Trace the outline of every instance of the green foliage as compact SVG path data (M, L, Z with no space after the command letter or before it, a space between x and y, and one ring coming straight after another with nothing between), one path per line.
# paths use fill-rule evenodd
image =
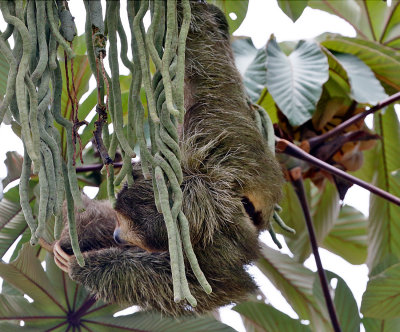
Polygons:
M353 295L350 289L342 278L334 273L326 270L326 275L329 285L334 279L336 282L336 287L331 291L337 316L343 332L353 332L360 331L360 317L358 307ZM319 280L315 280L314 285L314 293L317 299L321 299L322 297L321 289ZM321 303L319 304L323 305L326 303Z
M340 256L352 264L362 264L366 261L367 255L367 218L359 211L351 206L345 205L340 210L339 215L335 221L332 229L323 241L322 246L326 249Z
M246 319L247 323L246 325L252 325L255 327L260 328L264 331L273 332L279 332L283 331L288 332L312 332L308 326L301 324L299 320L293 319L271 306L260 302L244 302L232 308L243 316Z
M260 95L266 84L266 69L265 65L266 59L266 53L264 49L257 50L254 46L250 38L238 38L231 44L235 54L235 62L242 76L248 94L251 100L256 103L260 96Z
M339 200L336 188L331 183L326 183L325 189L321 192L309 182L307 182L307 189L310 211L312 216L317 239L321 244L331 231L338 217L340 208L338 204ZM285 186L285 197L281 205L283 209L281 216L289 226L296 230L296 234L290 235L285 233L286 239L286 243L294 254L294 258L300 262L304 262L311 253L311 249L308 237L308 233L305 224L305 220L303 216L302 210L294 190L288 182Z
M47 254L45 271L36 255L36 250L27 243L20 251L17 259L9 264L0 263L0 275L3 279L29 296L34 302L30 303L21 295L0 294L0 320L10 321L6 323L0 323L0 327L5 331L15 331L48 330L58 328L67 330L71 327L96 331L108 331L112 330L125 331L139 330L154 331L215 331L226 332L235 330L209 317L188 318L178 321L170 318L166 318L156 313L136 313L121 317L112 316L123 308L113 305L108 305L92 297L83 287L76 284L72 281L55 265L52 257ZM24 320L24 328L19 325L19 320Z
M330 326L328 314L326 307L321 305L323 298L317 299L314 294L314 282L318 278L317 274L308 269L288 256L268 247L264 245L262 248L263 257L258 261L257 266L280 291L285 298L302 320L310 320L311 325L315 331L330 331Z
M300 17L304 10L307 6L307 0L300 0L296 1L286 0L278 0L278 5L287 16L292 19L293 23L294 22Z
M247 0L237 0L233 1L225 0L212 0L208 2L218 6L224 12L229 24L231 34L237 30L243 21L246 15L249 1Z
M335 56L346 71L348 75L351 88L351 97L356 101L360 103L376 104L387 97L387 96L379 82L375 77L371 69L358 58L350 54L342 53L334 53Z
M383 319L391 319L400 317L400 264L395 264L369 280L366 291L364 294L362 303L361 312L367 317Z
M315 110L316 105L322 93L322 85L328 80L328 61L318 45L314 42L306 41L300 41L293 52L288 57L281 51L275 39L272 36L267 45L267 59L266 63L267 69L267 82L266 86L280 109L286 116L291 124L295 126L301 125L311 118Z
M295 130L301 125L325 123L325 118L339 109L348 109L353 102L371 106L400 90L400 0L393 0L390 8L385 1L336 0L278 0L279 6L290 19L296 21L307 6L325 11L342 18L354 27L358 37L352 38L330 33L319 36L313 41L285 42L277 43L273 37L265 47L256 50L249 37L235 37L233 47L236 63L243 77L244 84L250 100L264 107L276 125L281 127L283 115ZM37 331L59 326L59 330L65 330L76 313L81 327L95 331L123 330L180 331L234 331L210 317L175 320L152 313L138 313L121 317L112 317L120 308L93 300L85 289L74 283L54 265L53 260L38 247L28 247L30 233L20 207L18 185L7 191L0 203L0 258L4 255L20 237L9 264L0 262L0 275L4 280L0 298L0 329L6 331ZM331 182L326 182L321 190L306 180L307 196L319 245L354 264L367 263L370 269L370 279L361 305L362 322L367 332L396 332L400 330L399 294L400 276L400 208L376 196L371 195L369 216L365 217L353 207L340 205L336 188ZM317 274L301 264L312 253L302 211L293 188L288 184L284 187L285 196L281 216L288 225L296 230L296 235L283 234L293 257L263 246L263 257L256 263L260 270L280 291L300 318L295 320L263 302L244 302L233 308L243 316L247 331L332 331L331 325ZM383 111L374 115L374 130L380 137L374 148L364 153L364 166L353 174L399 197L400 193L400 124L392 106ZM94 164L102 162L89 145L97 116L86 119L97 103L97 88L83 100L82 96L88 91L91 74L84 37L74 38L74 80L79 106L79 120L90 120L81 135L85 162ZM337 279L337 284L332 293L337 314L343 331L358 331L360 324L358 308L350 289L338 275L327 272L328 280ZM247 13L248 1L211 0L222 9L229 20L231 34L239 27ZM105 176L98 171L79 173L79 185L96 185L100 187L98 198L106 199L107 195ZM3 181L3 187L20 176L19 156L10 153L7 160L8 175ZM58 54L63 78L62 115L69 118L71 109L65 83L64 53L60 49ZM129 88L132 76L120 76L121 96L124 123L128 122L127 115ZM0 100L3 99L9 68L4 56L0 54ZM36 218L39 192L36 179L34 175L30 180L29 200ZM63 144L64 156L66 145L66 131L59 126ZM50 230L52 226L51 221L45 235L50 243L53 239ZM13 121L13 130L20 135L21 127ZM145 95L142 90L139 97L146 107ZM28 294L35 302L29 303L22 294ZM310 320L310 326L303 325L300 320ZM19 326L19 320L26 322L24 327ZM40 264L46 261L46 270ZM305 164L295 164L307 168Z
M374 120L374 126L375 130L382 138L374 150L374 157L371 164L365 166L373 168L373 183L379 187L393 194L398 197L400 196L400 182L391 173L400 167L400 161L398 157L400 150L400 127L398 119L394 111L393 107L389 107L384 114L376 114ZM369 229L368 230L369 239L368 254L368 264L370 268L374 267L389 253L400 259L400 244L398 240L400 235L400 207L389 203L382 199L372 195L370 201Z

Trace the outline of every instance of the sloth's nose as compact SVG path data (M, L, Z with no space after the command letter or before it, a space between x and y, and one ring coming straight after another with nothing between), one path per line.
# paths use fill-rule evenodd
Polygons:
M113 237L116 243L121 244L125 243L124 242L120 237L120 228L117 228L114 230Z

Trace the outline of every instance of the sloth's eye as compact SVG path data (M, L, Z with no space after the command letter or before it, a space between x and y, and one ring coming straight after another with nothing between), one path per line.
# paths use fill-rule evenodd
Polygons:
M255 226L257 226L261 225L262 221L262 216L260 211L256 211L256 210L253 204L247 197L243 197L242 200L241 200L246 212L249 216Z

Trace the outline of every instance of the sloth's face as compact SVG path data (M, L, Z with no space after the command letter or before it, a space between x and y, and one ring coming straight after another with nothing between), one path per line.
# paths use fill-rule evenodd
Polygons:
M119 192L115 208L117 215L117 224L114 233L114 238L117 243L125 245L136 246L148 251L153 252L168 251L168 240L165 223L162 214L158 212L155 205L152 184L151 180L146 180L142 177L136 175L134 184L131 188L126 186Z

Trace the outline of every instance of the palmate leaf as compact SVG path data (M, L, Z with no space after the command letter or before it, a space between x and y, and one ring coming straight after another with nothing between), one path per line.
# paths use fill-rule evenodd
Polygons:
M322 45L333 51L352 54L356 56L372 69L375 75L385 87L386 91L390 94L400 90L400 77L398 74L398 69L400 66L400 56L396 50L379 44L378 43L355 38L351 38L340 36L341 35L327 33L320 36L318 38Z
M350 206L345 205L341 209L339 215L334 224L334 226L323 242L322 247L336 254L345 259L352 264L361 264L365 262L367 255L367 218L358 210Z
M366 332L398 332L400 329L400 318L399 318L384 320L377 319L365 317L362 320L362 322Z
M372 277L367 284L367 288L363 296L361 311L365 317L384 319L391 319L400 317L400 264L395 264L377 275Z
M332 230L339 214L339 198L335 186L328 181L324 190L320 191L315 187L310 184L310 181L306 181L309 206L318 243L322 243L325 238ZM305 225L306 225L302 210L297 197L291 185L287 183L284 188L285 197L281 204L283 210L280 214L288 225L296 230L296 235L284 233L286 240L288 246L294 255L295 259L300 262L304 262L311 253L311 249L308 232Z
M279 6L286 15L294 22L300 17L304 10L307 6L307 0L299 0L295 1L287 0L278 0L278 4Z
M318 1L312 0L307 3L313 8L323 10L342 18L353 26L357 33L358 37L378 42L382 44L398 48L400 45L400 28L398 24L400 20L400 4L399 0L393 0L390 8L385 1L365 0L348 0L342 1L330 0Z
M248 324L251 324L259 330L269 332L312 332L308 326L304 325L298 320L290 317L271 306L261 302L244 302L234 307L233 310L239 313L247 319Z
M15 186L7 191L4 195L4 199L0 203L0 257L2 258L7 251L17 239L20 235L27 231L30 233L21 208L19 201L19 186ZM34 202L34 198L33 191L31 191L29 196L32 203ZM33 181L31 181L30 185L32 189L36 183Z
M300 41L297 45L296 49L288 56L283 53L275 40L272 36L267 45L267 87L279 108L285 115L292 126L298 126L309 120L315 112L316 105L322 93L322 86L329 78L329 69L327 57L321 50L317 43L310 41Z
M237 0L233 1L225 0L212 0L208 2L218 6L224 13L228 21L229 25L229 29L231 34L237 30L245 18L247 13L249 0ZM231 14L236 15L232 17L232 19Z
M233 332L233 329L209 317L200 317L182 318L178 320L164 317L157 313L136 313L128 316L112 317L115 313L124 308L118 306L106 304L101 301L97 301L81 286L76 284L63 272L56 267L50 254L46 259L46 271L44 271L40 261L36 256L36 249L26 243L22 248L17 259L10 264L0 263L0 277L33 299L34 303L30 303L22 296L15 296L0 294L0 330L5 331L42 331L46 330L59 331L65 331L74 326L78 329L97 331L168 331L173 332L210 331ZM19 326L20 319L25 322L25 326Z
M361 321L359 313L357 304L353 295L350 289L342 278L336 274L330 271L325 271L326 276L329 284L333 279L337 279L337 283L335 289L331 293L337 316L341 327L343 332L355 332L360 331L360 323ZM314 282L314 293L318 301L323 300L320 304L322 306L326 305L323 295L320 280L316 279Z
M18 259L9 264L4 263L0 263L0 276L5 280L35 300L35 304L38 305L47 307L49 313L60 314L65 310L62 306L57 298L55 290L52 286L39 261L35 256L34 252L30 245L26 243L19 253Z
M400 129L399 122L392 105L383 113L374 114L374 129L381 138L374 150L373 166L374 172L372 184L376 185L384 190L389 192L398 197L400 196L400 183L391 173L400 167L400 160L398 156L400 155ZM400 207L374 195L370 195L370 209L368 233L368 256L367 263L370 269L374 268L388 253L400 258Z
M313 331L332 331L326 307L319 304L324 299L317 299L313 293L314 281L318 278L317 274L308 269L288 256L268 247L264 245L262 248L263 257L257 263L257 267L266 275L276 288L280 290L282 294L302 320L309 320Z

